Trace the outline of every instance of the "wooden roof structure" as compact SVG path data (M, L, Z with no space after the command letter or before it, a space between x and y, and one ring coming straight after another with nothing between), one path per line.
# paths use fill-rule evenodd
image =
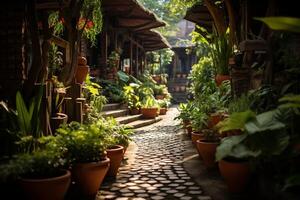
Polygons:
M114 24L113 24L115 28L121 28L130 30L131 32L135 34L137 38L141 40L141 43L145 51L151 51L171 47L167 41L160 33L156 31L150 30L151 29L167 25L166 23L158 18L154 13L145 8L136 0L102 0L102 8L104 17L114 18Z
M185 16L184 19L193 22L198 25L205 28L206 29L210 32L212 31L213 21L213 20L206 6L205 5L197 4L196 4L187 11Z
M170 46L168 42L158 31L152 30L145 30L136 32L137 33L137 37L141 40L145 51L153 51L165 48L170 48Z

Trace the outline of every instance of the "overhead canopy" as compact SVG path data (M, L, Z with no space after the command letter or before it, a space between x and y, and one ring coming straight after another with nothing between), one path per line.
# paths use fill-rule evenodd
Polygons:
M104 16L110 17L114 17L115 21L115 26L121 28L128 28L134 31L137 31L149 29L160 27L166 25L166 23L158 19L155 14L145 8L135 0L102 0L102 8Z
M36 8L38 9L55 10L59 9L63 7L69 6L70 2L70 0L36 0Z
M161 49L166 48L170 48L170 46L166 39L158 32L153 30L142 30L144 31L140 31L136 32L137 37L141 40L145 51L152 51Z
M185 19L189 21L193 22L198 25L205 28L210 32L211 32L213 23L213 20L206 6L204 5L196 4L188 10L184 18Z

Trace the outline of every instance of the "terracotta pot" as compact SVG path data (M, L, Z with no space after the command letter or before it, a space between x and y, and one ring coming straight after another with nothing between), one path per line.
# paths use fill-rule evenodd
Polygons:
M57 129L59 128L61 124L66 124L68 120L68 116L66 114L62 113L56 113L56 116L51 117L51 121L50 122L52 133L54 134L56 130Z
M83 194L87 196L92 196L96 195L97 192L100 187L105 176L108 170L110 165L110 161L108 157L105 160L97 162L85 163L78 163L73 166L72 171L72 176L74 180L76 185L79 186L80 189Z
M200 151L201 156L203 159L204 163L207 168L211 168L215 167L215 157L216 149L219 143L217 142L207 142L204 140L197 140L196 142L199 153Z
M154 108L156 107L152 108L141 108L141 113L143 118L151 119L156 117L158 112L158 108Z
M131 115L135 115L140 114L140 109L136 108L130 108L130 110L129 111Z
M162 115L166 115L167 112L167 108L160 108L160 113L158 114Z
M154 97L158 100L163 100L165 97L165 95L157 95Z
M215 78L215 79L217 86L220 86L221 85L223 81L228 80L230 80L230 76L229 75L225 75L217 74Z
M75 77L76 81L76 82L81 84L85 81L86 77L89 72L89 68L88 65L78 65L77 68Z
M191 136L192 142L196 147L196 141L204 138L204 134L200 131L192 131Z
M118 171L119 168L124 155L124 150L123 146L119 145L115 145L115 146L106 150L107 152L107 156L110 160L110 165L109 170L107 174L107 176L111 176L115 177L117 175Z
M78 65L87 65L87 59L85 57L81 56L79 56L78 59Z
M221 160L218 165L219 165L220 172L226 183L227 183L229 191L233 193L239 193L243 191L249 179L250 175L250 170L248 162L233 162L229 161Z
M20 182L21 187L23 190L26 197L31 200L63 200L71 181L71 175L70 171L66 170L65 170L63 175L57 177L41 179L21 179Z
M208 128L212 128L216 125L221 121L223 120L223 116L222 113L214 113L210 115L208 123Z

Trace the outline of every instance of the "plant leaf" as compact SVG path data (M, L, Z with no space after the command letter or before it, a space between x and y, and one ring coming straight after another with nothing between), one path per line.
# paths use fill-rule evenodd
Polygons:
M246 110L248 111L242 112L234 113L228 118L224 120L217 124L217 128L218 128L220 132L228 131L233 130L240 130L244 131L246 122L255 118L255 113L250 110Z
M31 129L31 125L30 120L31 122L30 114L24 101L22 96L20 92L18 91L16 95L16 104L17 116L20 130L21 129L22 134L29 134L29 133Z
M256 116L255 120L248 121L245 125L245 129L249 134L253 134L259 132L268 131L272 131L282 129L285 127L285 124L276 119L278 118L278 114L277 110L274 110L263 113L262 113Z
M222 139L221 144L217 147L216 154L216 160L219 161L227 157L243 158L256 157L260 154L260 151L253 151L243 144L243 142L247 137L246 133L241 135L228 137Z
M271 29L276 30L288 31L293 32L300 33L300 18L286 17L264 17L260 18L253 18L259 21L261 21L268 25Z

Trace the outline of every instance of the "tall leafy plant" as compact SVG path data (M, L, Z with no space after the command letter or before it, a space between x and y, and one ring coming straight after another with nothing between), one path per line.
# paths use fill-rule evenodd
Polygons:
M43 92L43 88L41 85L38 90L38 94L32 98L29 102L27 106L20 92L18 91L16 95L16 103L17 119L19 130L25 138L22 139L25 143L29 141L30 145L29 144L29 149L33 150L37 147L38 143L38 139L42 137L43 135L41 123L40 118L41 104Z

